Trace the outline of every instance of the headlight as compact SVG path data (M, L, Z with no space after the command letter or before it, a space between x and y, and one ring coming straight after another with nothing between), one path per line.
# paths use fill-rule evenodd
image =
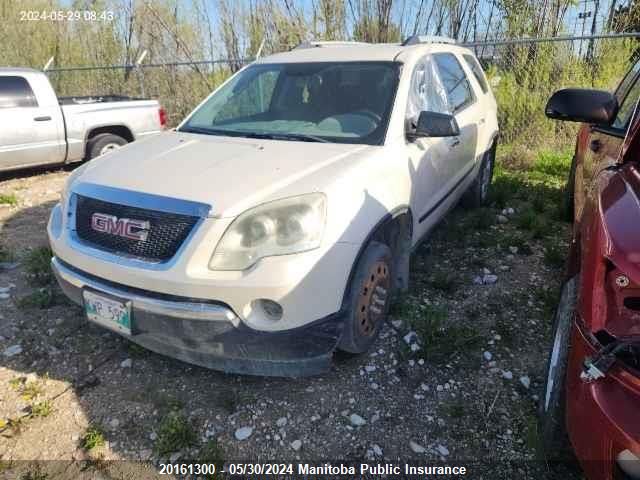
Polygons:
M72 186L75 181L86 169L90 162L88 162L74 169L72 173L67 178L65 183L61 191L60 196L60 201L63 211L65 213L68 202Z
M259 259L270 256L290 254L311 250L319 247L324 229L326 213L326 197L319 192L270 202L244 212L236 218L222 236L209 262L209 268L213 270L244 270L255 264Z

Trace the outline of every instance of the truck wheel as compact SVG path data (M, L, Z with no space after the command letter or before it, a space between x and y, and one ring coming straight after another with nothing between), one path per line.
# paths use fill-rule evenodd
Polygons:
M127 140L117 135L108 133L100 134L94 137L89 141L88 150L88 159L92 159L117 149L128 143Z
M338 345L338 349L351 353L363 353L373 344L382 326L386 320L390 304L392 285L392 253L388 246L373 240L366 248L357 264L355 273L349 286L348 309L341 339Z
M570 450L566 428L565 390L567 366L571 347L570 338L576 303L576 291L577 277L573 277L564 284L561 293L560 301L555 314L553 333L553 342L548 361L545 389L540 400L539 413L539 429L540 443L543 447L545 456L549 460L572 460L573 456Z
M492 179L495 162L496 150L496 142L494 142L489 150L484 154L480 168L477 176L467 191L463 196L462 201L463 205L468 208L476 208L485 204L487 200L490 186Z

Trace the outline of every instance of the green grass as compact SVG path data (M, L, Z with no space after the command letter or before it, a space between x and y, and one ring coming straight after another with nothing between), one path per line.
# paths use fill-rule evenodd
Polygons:
M155 444L155 449L159 455L166 455L194 445L196 440L196 435L195 431L184 414L178 411L174 410L166 414L161 421L157 433L158 437Z
M7 205L14 206L18 204L18 200L17 196L13 193L9 193L11 194L0 194L0 205Z
M396 318L401 318L411 326L418 336L423 348L416 353L408 353L409 356L418 356L437 362L448 358L458 353L463 353L475 348L480 344L482 337L476 329L470 326L459 324L451 324L447 322L448 318L447 310L441 306L420 304L411 297L407 297L394 306L392 315Z
M53 255L51 249L47 246L42 246L34 249L29 252L24 260L25 268L29 276L30 282L31 283L36 286L42 286L50 284L53 279L53 274L51 268L51 259Z
M82 446L85 450L90 451L94 449L105 445L105 439L104 434L100 428L92 424L86 431L84 436L82 440Z

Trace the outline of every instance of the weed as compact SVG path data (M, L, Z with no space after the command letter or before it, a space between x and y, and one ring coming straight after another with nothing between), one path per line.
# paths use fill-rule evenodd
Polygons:
M563 248L556 242L550 242L547 242L544 248L544 259L547 264L551 267L556 268L560 268L564 266L565 260L565 253Z
M32 381L24 384L20 390L20 394L23 400L27 401L31 401L42 395L44 392L42 385L38 382Z
M19 390L23 386L26 381L26 377L23 376L12 378L8 383L13 390Z
M182 409L184 407L184 403L179 399L167 394L161 393L155 394L155 402L154 402L159 409L164 412L169 412Z
M221 448L215 440L210 440L201 447L198 454L197 463L204 464L212 464L216 466L216 468L221 470L224 463L224 453ZM220 478L215 474L208 474L203 477L207 479L213 479Z
M17 417L11 417L7 419L6 424L6 429L10 430L12 435L15 436L20 434L25 425L25 416L19 416Z
M142 358L146 357L149 353L149 351L137 344L130 342L129 342L127 346L127 349L130 356L136 358Z
M514 347L517 341L518 336L514 333L513 328L513 322L508 316L504 315L499 315L496 319L494 327L495 331L500 335L501 341L505 346L510 348Z
M35 470L31 470L21 475L20 480L47 480L49 477L47 473L41 471L40 467L36 466Z
M15 255L14 254L9 248L5 246L0 244L0 262L11 262L15 259Z
M471 327L463 325L445 325L448 315L444 307L428 305L412 305L413 316L408 320L418 335L427 353L422 355L432 360L438 360L447 358L466 349L473 348L478 344L480 337L477 330Z
M53 411L53 403L49 400L44 400L44 401L33 404L30 409L30 416L32 417L45 418L49 416Z
M445 404L442 406L444 412L448 417L456 419L460 419L466 415L466 404L461 401L457 401L457 402Z
M16 195L13 193L9 193L11 194L0 194L0 205L7 205L14 206L18 204L18 200Z
M543 310L546 317L550 317L554 312L558 302L558 292L553 288L545 288L541 287L536 290L535 295L538 300L542 303Z
M537 194L533 196L532 203L533 210L537 213L540 214L544 213L547 207L547 202L544 196L541 192L537 192Z
M439 290L446 294L451 294L455 292L458 286L458 281L455 275L451 273L440 270L433 273L429 282L430 286L434 289Z
M95 425L93 426L89 426L82 440L82 446L85 450L90 451L95 448L100 447L105 445L105 438L103 433L101 429Z
M155 446L156 451L161 455L165 455L193 445L196 440L196 434L193 428L184 415L180 412L172 410L162 419L157 432L158 436Z
M54 291L50 288L41 288L19 299L17 302L18 307L22 309L46 309L51 307L56 304L57 299Z
M42 246L34 249L29 252L25 259L25 267L32 284L38 286L42 286L50 284L53 279L50 263L53 255L51 249L47 246Z
M493 225L495 220L495 216L494 212L490 209L486 208L480 208L469 219L467 224L467 228L473 231L481 231L489 229Z
M536 221L537 217L536 213L531 209L527 209L521 213L516 219L516 223L517 227L523 230L532 230L533 227Z

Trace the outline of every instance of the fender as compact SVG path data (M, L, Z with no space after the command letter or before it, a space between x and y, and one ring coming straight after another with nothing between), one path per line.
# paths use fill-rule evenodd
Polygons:
M348 297L349 290L357 265L369 242L375 239L377 234L383 231L384 227L391 221L403 214L408 214L411 220L409 223L410 233L409 231L410 238L413 233L413 216L409 205L404 204L397 207L392 210L376 222L362 242L350 270L344 290L341 306L341 310L345 311L346 306L345 303ZM407 256L411 253L409 248L407 252Z

